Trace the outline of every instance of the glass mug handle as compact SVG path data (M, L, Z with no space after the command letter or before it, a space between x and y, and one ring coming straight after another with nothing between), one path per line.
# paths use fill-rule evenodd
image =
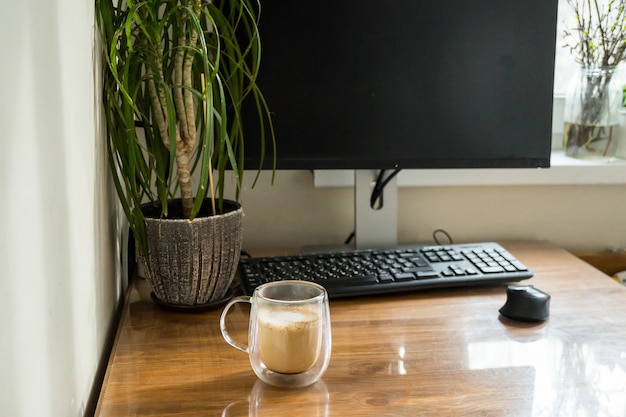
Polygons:
M251 303L251 297L247 296L240 296L234 298L227 304L222 313L220 319L220 329L224 339L227 343L236 348L244 352L248 352L248 346L239 343L233 340L227 330L225 320L228 312L233 305L240 302Z

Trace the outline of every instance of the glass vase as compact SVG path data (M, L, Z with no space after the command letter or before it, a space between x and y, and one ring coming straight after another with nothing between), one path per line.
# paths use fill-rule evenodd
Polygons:
M582 67L572 82L568 91L565 102L564 123L564 138L563 147L567 156L585 159L610 159L614 157L617 147L617 140L619 120L620 89L615 79L616 67L607 67L595 68Z

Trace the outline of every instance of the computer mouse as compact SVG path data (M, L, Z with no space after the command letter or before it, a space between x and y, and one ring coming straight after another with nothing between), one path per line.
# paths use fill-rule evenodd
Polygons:
M499 310L500 314L509 319L519 321L532 322L545 321L549 316L550 295L538 289L531 285L512 285L507 287L507 299L505 303Z

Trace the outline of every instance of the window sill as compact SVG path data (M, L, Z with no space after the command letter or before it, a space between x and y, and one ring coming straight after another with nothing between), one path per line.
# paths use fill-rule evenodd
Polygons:
M403 171L398 175L398 186L404 187L419 186L487 186L510 185L607 185L626 184L626 159L615 159L610 161L588 160L582 160L566 157L561 149L563 138L563 117L565 100L563 95L555 95L553 115L551 168L547 169L444 169L409 170ZM316 170L314 174L314 184L315 188L334 187L351 187L355 184L352 171ZM372 174L373 182L376 175Z
M562 151L554 150L551 157L551 167L547 169L441 169L411 170L402 171L398 176L398 186L404 187L415 186L483 186L516 185L605 185L626 184L626 160L616 159L611 161L581 160L566 157ZM334 187L351 187L354 183L352 171L316 170L314 174L314 184L315 188Z

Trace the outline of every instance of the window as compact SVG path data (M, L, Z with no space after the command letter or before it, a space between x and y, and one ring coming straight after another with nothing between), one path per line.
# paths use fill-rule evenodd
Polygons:
M567 27L572 27L575 17L571 7L566 0L559 0L558 10L557 33L557 38L555 64L555 82L554 91L556 98L564 95L572 78L577 70L578 66L569 50L569 48L565 47L566 41L564 37L564 32ZM626 81L626 71L622 67L617 74L621 81ZM623 63L621 66L624 67Z
M577 69L577 65L568 48L564 47L565 43L564 34L566 27L571 27L571 24L574 20L574 13L566 0L559 0L557 30L557 38L555 64L555 81L554 92L556 97L564 95L572 77Z

